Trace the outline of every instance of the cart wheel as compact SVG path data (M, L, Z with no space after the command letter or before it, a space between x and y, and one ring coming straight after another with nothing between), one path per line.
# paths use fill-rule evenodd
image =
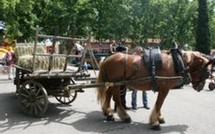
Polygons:
M215 89L215 83L211 82L210 81L208 88L209 86L209 88L211 91Z
M14 83L16 86L16 90L15 95L18 96L18 91L20 87L20 82L21 84L20 80L20 76L19 78L20 72L21 71L17 68L16 67L15 76Z
M71 103L75 100L77 96L77 92L74 90L70 90L66 87L65 86L63 93L63 95L61 96L55 96L55 97L59 102L63 104L67 104L67 105Z
M25 113L29 115L39 117L43 116L47 109L48 105L48 96L46 91L43 86L39 83L33 80L29 80L25 82L24 82L18 92L18 100L21 110Z
M67 105L71 103L76 99L77 95L77 94L76 90L69 90L67 86L66 86L63 91L63 95L61 96L55 96L55 97L59 102L63 104L67 104ZM72 78L71 80L71 84L75 84L75 82Z

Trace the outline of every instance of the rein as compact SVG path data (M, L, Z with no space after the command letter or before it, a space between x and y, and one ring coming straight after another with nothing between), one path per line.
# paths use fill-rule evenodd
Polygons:
M126 50L125 58L125 62L124 66L125 68L124 74L124 78L126 78L127 66L128 53Z

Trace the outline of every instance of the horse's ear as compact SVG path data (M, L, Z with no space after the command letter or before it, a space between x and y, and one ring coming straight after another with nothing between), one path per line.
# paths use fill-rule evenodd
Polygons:
M188 64L192 61L192 54L189 52L183 52L182 57L185 63Z
M209 59L201 54L200 52L196 51L195 50L192 54L193 58L193 62L194 61L196 65L201 65L199 66L207 64L209 61Z
M186 64L192 64L192 63L195 59L195 63L196 62L200 63L199 62L201 63L207 60L205 59L207 58L202 57L200 53L196 51L187 51L183 53L182 56L183 59Z
M195 62L202 64L201 65L203 64L205 60L201 58L198 58L198 61Z

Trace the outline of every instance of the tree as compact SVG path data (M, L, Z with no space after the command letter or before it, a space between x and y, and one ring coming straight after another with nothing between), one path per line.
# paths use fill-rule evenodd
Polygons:
M131 19L130 20L131 14L130 16L130 11L132 7L130 6L131 0L119 0L117 1L113 0L107 1L103 0L99 0L95 1L96 0L91 0L92 5L94 5L95 12L96 14L95 23L93 27L93 32L96 38L100 40L101 39L115 39L120 40L125 37L129 36L131 29L130 25Z
M7 33L9 35L13 38L20 39L18 40L24 41L24 40L29 38L29 36L31 36L33 31L34 31L33 27L35 23L36 19L36 16L31 12L33 7L34 7L34 1L30 0L1 0L0 3L0 13L1 11L0 18L4 21L5 21L7 29L8 30Z
M0 0L0 20L4 21L8 30L8 33L14 37L20 42L25 40L30 41L34 38L36 25L40 25L41 29L40 33L47 34L75 37L87 37L90 33L99 40L103 40L115 38L115 39L120 40L124 38L130 38L137 45L143 45L146 38L159 38L162 40L161 44L164 49L170 48L172 40L174 39L182 45L187 44L190 46L196 46L197 50L208 51L208 48L202 45L196 45L197 39L196 33L198 33L198 40L201 39L203 32L198 32L201 28L207 33L208 28L202 28L202 23L197 31L198 1L182 0L116 0L62 0ZM211 31L211 33L215 33L215 4L214 0L208 0L208 8L209 12L208 17ZM215 45L215 34L208 35L214 45ZM202 21L205 20L205 15L199 15L204 18L198 20ZM200 44L204 43L209 45L203 40ZM199 2L205 2L203 0L199 0ZM205 7L201 3L199 5Z
M213 0L207 2L209 3L208 6L209 20L210 27L210 31L211 41L210 39L211 43L211 48L215 48L215 1Z
M210 45L211 47L210 40L210 35L209 24L208 13L207 4L207 0L198 0L199 5L198 12L199 13L198 16L197 30L196 39L196 50L197 50L206 54L210 54Z

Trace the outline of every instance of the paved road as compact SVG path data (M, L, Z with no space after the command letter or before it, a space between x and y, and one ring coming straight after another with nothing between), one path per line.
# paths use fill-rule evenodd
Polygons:
M133 120L133 123L129 124L124 124L119 121L115 122L104 122L100 107L97 103L94 89L85 89L85 93L79 93L77 99L69 106L59 104L53 97L49 97L50 103L45 118L35 118L24 115L18 108L16 98L14 93L15 87L11 81L6 79L8 77L2 74L0 76L0 133L3 134L67 134L81 134L88 133L92 134L96 133L121 134L133 134L131 133L140 134L215 134L215 91L209 91L206 85L205 89L199 93L195 91L189 85L181 89L172 90L167 97L162 110L166 120L166 124L162 125L162 130L157 132L149 129L148 120L151 110L147 110L140 107L136 111L128 110L128 112ZM155 101L157 93L150 91L148 92L149 104L152 107ZM131 92L127 91L127 106L130 106L131 96ZM138 92L138 106L142 106L141 99L141 92ZM114 116L118 119L117 115Z

